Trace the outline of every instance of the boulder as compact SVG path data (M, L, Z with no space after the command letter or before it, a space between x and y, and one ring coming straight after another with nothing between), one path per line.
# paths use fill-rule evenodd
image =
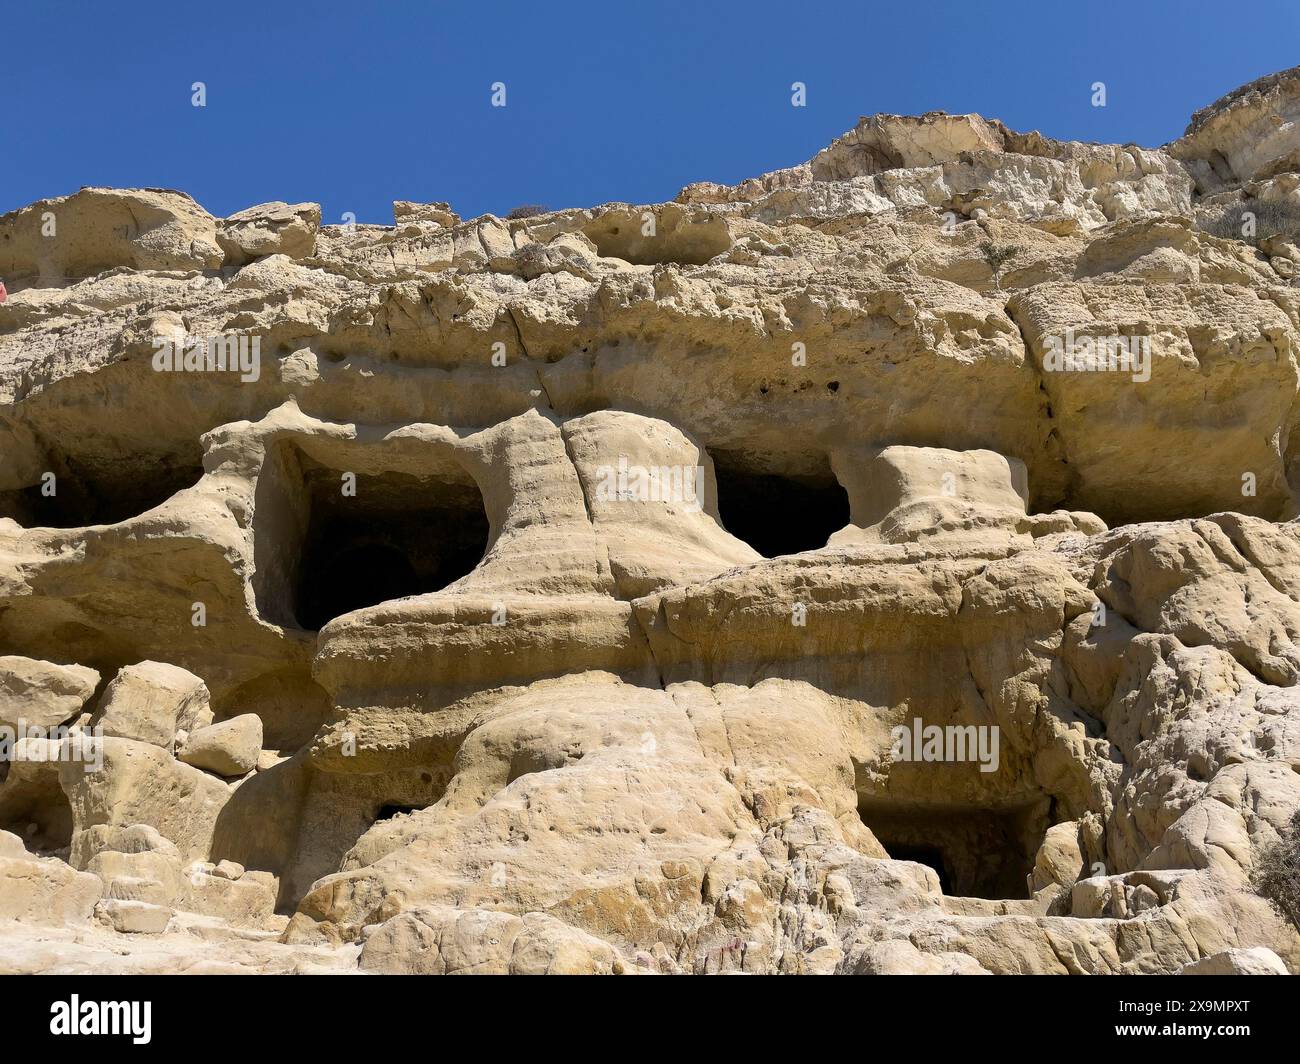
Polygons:
M46 729L67 722L79 714L99 683L99 672L83 666L59 664L11 655L0 656L0 726L18 730L19 723Z
M230 796L230 788L212 775L175 760L169 752L151 743L115 737L103 739L103 765L101 771L84 771L82 765L70 761L60 764L60 784L73 811L74 827L71 846L71 863L83 869L98 850L115 842L94 829L102 827L112 829L148 825L175 846L183 860L206 859L217 818Z
M79 922L88 918L100 896L102 884L97 876L75 870L63 861L53 858L40 858L26 851L19 839L10 833L0 831L0 919L55 925Z
M320 205L313 203L290 204L275 201L248 208L229 216L219 223L216 240L226 255L226 265L242 265L252 260L272 255L284 255L294 259L309 257L314 253L320 222Z
M256 714L244 714L195 730L189 734L176 756L185 763L227 777L244 775L257 767L263 736L262 722Z
M88 187L68 196L44 200L0 217L0 277L31 280L43 284L57 284L120 267L141 270L201 271L219 268L223 257L216 240L216 221L186 193L156 189L116 189Z
M1287 967L1273 950L1258 945L1252 948L1227 950L1182 966L1176 974L1183 975L1289 975Z
M178 729L189 731L197 722L210 719L208 688L199 677L174 665L153 661L145 661L121 669L107 687L92 723L102 728L104 735L148 743L171 751Z
M116 932L130 934L160 934L165 932L173 914L172 910L165 906L134 900L109 899L98 903L97 912Z

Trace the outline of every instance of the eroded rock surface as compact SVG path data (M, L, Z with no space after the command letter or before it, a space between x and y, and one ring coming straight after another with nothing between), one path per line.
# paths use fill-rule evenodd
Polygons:
M447 204L395 203L393 225L322 226L316 204L266 203L219 220L177 191L86 189L0 218L0 630L0 723L14 733L0 764L0 969L7 971L359 971L433 973L1271 973L1300 968L1300 935L1252 887L1252 869L1300 806L1300 526L1296 525L1300 234L1277 220L1300 216L1300 74L1288 70L1198 111L1184 138L1162 148L1060 142L973 115L871 116L806 163L730 186L691 184L672 202L462 220ZM1263 229L1224 228L1258 208Z

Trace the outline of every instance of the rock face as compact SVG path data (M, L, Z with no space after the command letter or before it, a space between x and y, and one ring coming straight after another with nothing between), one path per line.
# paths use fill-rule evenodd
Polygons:
M1300 968L1300 933L1252 889L1252 871L1300 806L1300 289L1300 72L1288 71L1224 97L1163 149L1061 142L968 114L868 117L808 162L730 186L692 184L672 202L462 220L445 204L395 203L394 225L321 226L316 204L267 203L219 220L176 191L86 189L0 218L0 677L0 724L43 728L6 746L0 779L0 970L700 973L1271 973Z
M0 656L0 724L16 731L21 727L46 729L63 723L78 715L98 684L99 675L95 670L76 665L66 666L14 656Z

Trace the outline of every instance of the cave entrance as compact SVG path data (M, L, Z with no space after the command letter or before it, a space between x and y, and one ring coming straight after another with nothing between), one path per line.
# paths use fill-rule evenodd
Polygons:
M258 601L264 615L280 623L316 631L333 618L380 602L438 591L471 572L486 553L490 529L480 490L465 472L440 464L436 473L349 469L344 458L361 466L363 455L356 452L323 463L292 443L279 444L259 479Z
M860 817L893 859L914 861L928 865L936 871L945 895L991 899L1029 899L1028 881L1037 851L1048 826L1047 801L1012 807L986 808L943 806L901 808L877 802L862 803L859 808Z
M0 761L0 829L19 836L28 850L39 855L67 858L73 834L74 818L70 802L58 782L58 761L20 761Z
M726 530L768 558L814 550L825 546L831 535L848 525L850 518L848 495L828 468L824 474L792 476L756 469L737 456L712 453L716 477L719 516Z
M886 847L891 859L924 864L933 869L938 876L942 892L946 895L953 894L951 879L942 850L936 846L910 845L893 842Z
M119 457L116 464L94 469L65 459L50 462L53 467L32 484L0 492L0 517L11 518L24 527L74 528L115 524L153 509L184 489L196 485L203 475L201 453L196 445L189 454L151 456L145 460Z

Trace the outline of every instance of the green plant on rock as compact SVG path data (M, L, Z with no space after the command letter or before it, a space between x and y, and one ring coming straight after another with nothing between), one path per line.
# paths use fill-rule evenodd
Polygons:
M1296 811L1276 842L1262 850L1256 861L1252 876L1252 884L1257 893L1268 900L1274 908L1300 931L1300 810Z

